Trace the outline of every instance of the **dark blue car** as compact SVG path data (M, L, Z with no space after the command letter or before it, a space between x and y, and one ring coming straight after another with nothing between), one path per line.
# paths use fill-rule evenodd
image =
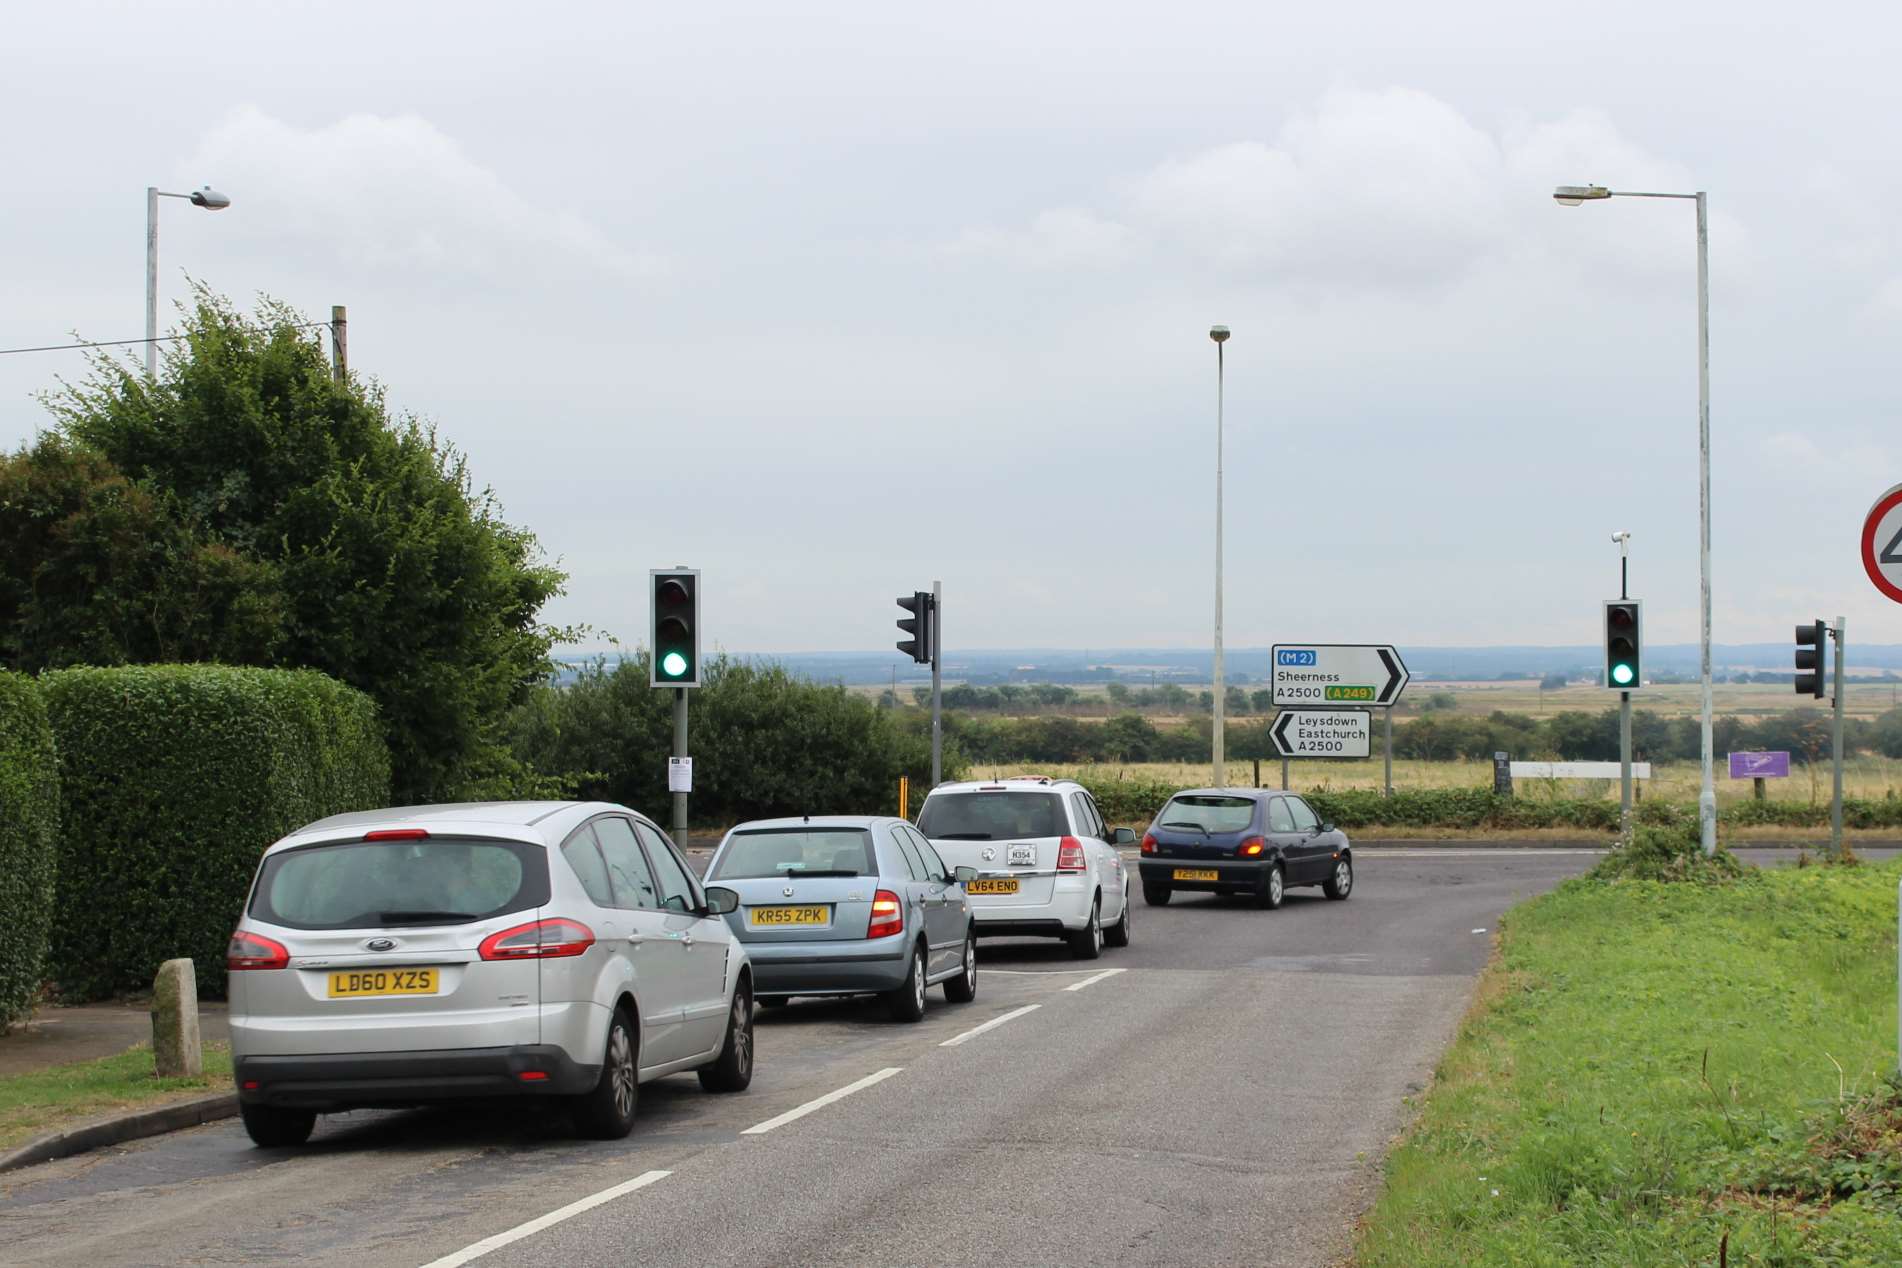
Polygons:
M1139 869L1146 904L1165 905L1178 890L1247 895L1269 910L1279 907L1288 886L1319 885L1331 900L1347 899L1353 887L1352 849L1346 835L1320 819L1301 797L1284 791L1261 789L1197 789L1178 793L1163 807L1142 839Z

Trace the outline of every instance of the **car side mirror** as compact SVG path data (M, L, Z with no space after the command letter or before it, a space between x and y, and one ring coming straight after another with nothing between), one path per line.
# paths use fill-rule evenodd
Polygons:
M723 887L716 886L705 889L707 911L709 915L723 915L736 911L741 902L736 891Z
M954 869L954 880L960 884L967 884L978 879L979 873L977 869L969 866L959 866Z
M1115 845L1126 845L1133 844L1138 840L1132 829L1125 827L1117 827L1111 831L1110 842Z
M1323 833L1331 832L1335 830L1335 826L1330 822L1323 821L1320 825L1319 831Z

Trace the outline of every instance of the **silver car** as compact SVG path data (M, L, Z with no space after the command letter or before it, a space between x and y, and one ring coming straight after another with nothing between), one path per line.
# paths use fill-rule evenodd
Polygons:
M976 997L975 933L963 883L977 877L971 868L948 869L928 841L906 822L897 818L828 816L744 822L727 833L709 864L707 882L736 892L740 903L726 918L747 950L762 1005L782 1005L792 997L878 993L898 1020L917 1021L924 1015L927 986L942 983L948 1000L967 1003Z
M541 802L425 806L347 814L311 823L268 848L228 952L231 1045L243 1121L259 1146L295 1145L309 1138L317 1112L497 1096L536 1097L566 1108L583 1136L618 1139L632 1128L638 1083L693 1069L708 1090L732 1093L748 1086L753 1068L751 967L722 918L736 900L732 892L703 891L666 835L645 817L617 804Z

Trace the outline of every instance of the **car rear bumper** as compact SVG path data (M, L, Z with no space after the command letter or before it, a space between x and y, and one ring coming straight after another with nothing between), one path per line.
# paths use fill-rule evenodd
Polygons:
M977 936L1064 936L1087 927L1094 894L1093 883L1081 875L1060 877L1047 903L1031 903L1012 897L973 895L968 901Z
M916 935L899 934L874 940L785 942L781 943L745 942L756 995L880 993L903 985L910 968L909 952Z
M241 1100L248 1103L329 1111L360 1107L397 1106L500 1096L570 1095L591 1090L600 1078L600 1065L580 1065L558 1045L541 1044L453 1050L239 1057L234 1062L234 1077ZM522 1078L539 1072L546 1078Z
M1273 859L1240 861L1167 859L1155 861L1144 859L1139 862L1140 877L1144 884L1182 890L1221 892L1258 891L1265 885L1269 869L1275 864ZM1217 873L1215 880L1186 880L1177 878L1175 874L1178 869Z

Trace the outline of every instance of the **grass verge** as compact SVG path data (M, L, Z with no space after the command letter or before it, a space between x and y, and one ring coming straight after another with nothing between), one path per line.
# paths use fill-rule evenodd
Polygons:
M1902 1264L1902 1095L1888 1078L1896 1062L1896 903L1901 864L1707 875L1702 883L1577 879L1507 915L1498 954L1409 1134L1388 1159L1385 1191L1360 1232L1356 1261L1365 1268L1430 1265L1719 1264L1857 1265Z
M158 1079L153 1072L153 1055L146 1045L110 1057L50 1067L40 1071L0 1079L0 1152L16 1148L46 1133L121 1110L145 1108L231 1088L231 1061L228 1046L206 1044L204 1051L205 1076L198 1079Z

